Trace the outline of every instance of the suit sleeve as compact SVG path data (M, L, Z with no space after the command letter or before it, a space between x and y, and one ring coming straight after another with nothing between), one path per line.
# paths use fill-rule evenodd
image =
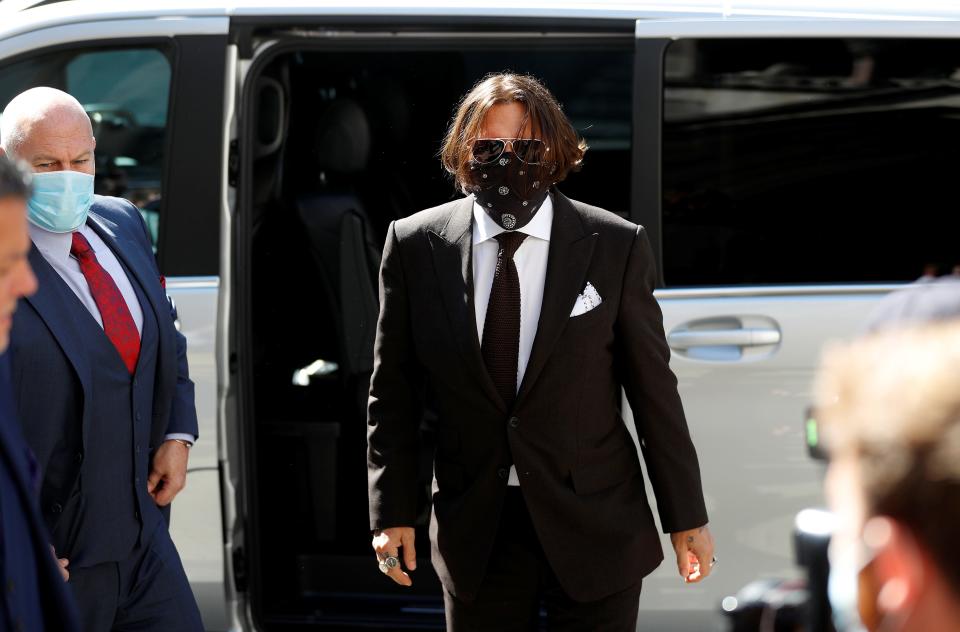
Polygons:
M409 302L395 225L391 224L382 257L379 288L380 308L374 351L374 366L368 403L367 456L370 527L374 529L414 525L416 518L417 485L419 468L419 424L423 411L422 396L423 370L417 358L412 338Z
M178 315L175 303L167 294L167 301L170 308L170 322L160 325L173 327L176 346L177 368L177 376L170 416L165 434L191 435L199 439L199 427L195 403L195 393L194 384L189 376L186 338L176 327ZM148 250L158 284L160 284L161 275L152 251L152 243L146 223L135 205L129 203L134 216L142 228L144 239L143 245ZM160 289L166 294L165 288Z
M195 393L194 384L189 376L186 337L177 329L175 333L177 361L177 380L172 404L170 417L165 435L180 434L188 434L199 439L199 430L195 402ZM167 298L171 308L171 320L175 323L178 317L175 305L172 299Z
M633 414L648 474L655 493L662 528L666 534L700 527L708 522L703 496L697 455L689 433L677 387L677 380L669 366L670 352L665 339L661 310L653 294L656 276L652 249L644 230L641 226L637 231L627 263L617 324L620 378Z

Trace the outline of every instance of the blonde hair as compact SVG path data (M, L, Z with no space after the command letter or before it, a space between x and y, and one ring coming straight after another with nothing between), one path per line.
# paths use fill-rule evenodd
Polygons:
M815 407L831 457L851 457L858 463L868 514L889 516L909 528L938 561L941 570L960 595L960 552L950 544L960 529L960 321L949 322L881 333L826 352L815 385Z

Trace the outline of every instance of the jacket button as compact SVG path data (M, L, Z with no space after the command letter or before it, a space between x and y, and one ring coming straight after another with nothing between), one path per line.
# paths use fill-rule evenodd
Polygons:
M61 513L63 508L62 508L61 504L57 503L54 503L51 508L51 511L56 514L57 514Z
M78 463L82 463L83 459L83 453L81 452L77 452L75 456L75 461Z
M139 421L142 419L141 415L138 411L135 416L136 420Z
M513 416L509 419L508 423L511 428L516 428L520 425L520 421L518 417Z
M498 471L498 476L502 479L503 479L507 478L509 474L509 470L506 468L500 468Z

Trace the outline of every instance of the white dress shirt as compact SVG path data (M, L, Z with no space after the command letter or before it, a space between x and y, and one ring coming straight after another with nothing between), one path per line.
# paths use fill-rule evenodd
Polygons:
M44 258L59 275L101 327L103 327L102 316L81 270L79 262L70 252L72 245L72 233L53 233L28 222L28 227L31 239ZM115 255L95 231L85 223L78 230L88 241L99 263L115 282L126 303L141 337L143 329L143 312L135 291L121 264ZM173 433L165 436L165 440L185 440L192 444L197 439L193 435L182 433Z
M517 250L513 258L518 272L521 300L520 328L517 385L518 391L527 366L538 326L543 296L553 216L552 199L548 197L529 223L516 231L529 235ZM505 231L475 202L473 206L473 245L472 268L474 284L474 299L478 337L482 345L485 318L493 283L499 247L495 237ZM519 482L515 466L511 466L508 484L518 486Z

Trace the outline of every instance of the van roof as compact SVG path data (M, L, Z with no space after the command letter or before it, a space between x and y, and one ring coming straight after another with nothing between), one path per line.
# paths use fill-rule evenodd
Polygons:
M564 18L616 19L739 18L751 17L821 19L900 20L960 20L960 3L955 0L772 0L579 0L460 0L454 1L422 0L141 0L135 3L125 0L0 0L0 15L3 19L0 38L46 26L83 22L144 18L212 17L301 16L317 15L358 16L392 15L405 17Z

